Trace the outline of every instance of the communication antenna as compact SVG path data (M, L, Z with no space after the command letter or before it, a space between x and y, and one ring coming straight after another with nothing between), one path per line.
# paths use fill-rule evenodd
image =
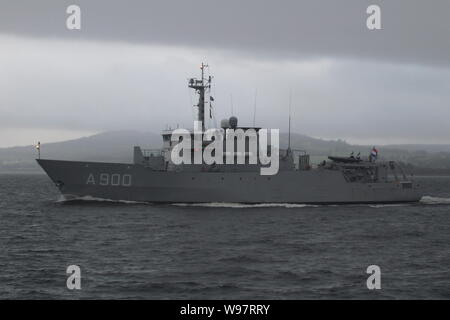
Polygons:
M257 93L257 89L255 89L254 103L254 107L253 122L253 127L255 127L256 111L256 107Z
M234 113L233 98L231 93L230 94L231 111L231 114L233 117Z
M288 149L290 152L291 140L291 110L292 94L292 90L290 90L289 93L289 117L288 134Z

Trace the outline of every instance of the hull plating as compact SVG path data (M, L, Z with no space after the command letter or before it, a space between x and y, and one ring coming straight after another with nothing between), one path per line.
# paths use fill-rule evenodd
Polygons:
M70 197L88 197L115 200L145 202L188 203L218 202L259 203L294 203L317 204L415 202L421 199L420 186L413 182L409 189L400 183L393 182L373 183L347 183L340 171L320 169L304 171L281 171L275 176L262 176L257 172L172 172L154 171L141 165L114 163L106 163L46 160L36 160L58 187L63 195Z

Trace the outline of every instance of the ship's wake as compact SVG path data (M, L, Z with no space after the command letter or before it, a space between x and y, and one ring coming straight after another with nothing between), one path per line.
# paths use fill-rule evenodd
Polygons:
M450 205L450 198L437 197L427 196L423 196L420 201L421 204L432 205Z
M80 197L74 196L64 196L62 194L56 202L59 203L80 203L84 202L88 203L92 202L97 203L107 203L128 204L148 204L145 202L134 201L124 200L117 200L101 198L89 196L84 196Z
M246 208L291 208L324 207L365 207L376 208L397 207L401 207L419 205L450 205L450 198L443 198L437 197L425 196L418 202L393 203L367 204L357 204L359 203L351 204L310 204L288 203L261 203L257 204L235 203L225 203L221 202L209 203L174 203L173 206L188 207L198 207L221 208L235 208L239 209Z
M294 208L321 207L326 206L330 207L341 206L368 206L372 208L398 207L416 205L450 205L450 198L423 196L418 203L376 204L344 204L340 205L336 204L312 204L290 203L255 203L257 204L241 203L213 202L207 203L173 203L170 205L181 207L196 207L219 208L234 208L238 209L251 208ZM101 198L90 196L84 196L80 197L74 196L62 196L55 202L60 203L89 203L134 204L150 204L149 202L122 200L116 200Z
M256 204L234 203L227 203L217 202L215 203L174 203L173 206L188 207L199 207L222 208L271 208L275 207L288 208L294 208L315 207L319 207L319 205L302 204L286 203L260 203Z
M395 203L391 204L369 204L368 206L372 208L378 208L395 207L401 207L410 206L413 204L411 203Z

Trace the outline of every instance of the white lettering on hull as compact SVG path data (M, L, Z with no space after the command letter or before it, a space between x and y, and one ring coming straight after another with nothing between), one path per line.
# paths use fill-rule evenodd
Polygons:
M116 173L112 174L106 173L102 173L98 176L97 180L94 174L90 173L87 179L86 184L87 185L97 185L97 181L100 186L120 186L127 187L131 186L132 182L132 176L129 174L120 174Z

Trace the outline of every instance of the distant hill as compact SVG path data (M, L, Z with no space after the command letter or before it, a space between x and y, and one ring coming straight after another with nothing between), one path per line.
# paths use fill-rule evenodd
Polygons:
M162 144L161 135L150 132L128 131L111 131L78 139L41 145L41 157L65 160L115 162L132 162L133 146L138 145L144 148L160 148ZM440 171L450 173L450 145L425 145L414 144L410 145L395 145L379 146L380 156L382 158L395 160L419 169L425 173L429 171L435 173ZM352 152L361 152L361 156L367 156L373 146L352 145L342 140L327 140L319 139L300 134L295 133L291 135L291 148L306 150L311 156L313 163L321 161L330 155L348 155ZM20 147L0 148L0 172L42 172L36 163L37 151L33 145ZM282 148L287 146L288 136L285 132L280 134L280 143Z
M449 153L450 151L450 145L448 144L399 144L397 145L390 145L386 146L387 148L391 149L408 150L406 151L417 152L438 153Z
M402 145L393 145L377 146L379 153L380 159L391 160L398 161L421 173L437 173L441 170L443 174L450 174L450 145L440 145L432 144L428 145L422 144L404 144ZM352 151L356 154L361 153L361 156L368 156L369 153L373 146L367 145L352 145L342 140L322 140L299 134L291 134L291 144L292 148L306 149L311 156L313 162L318 162L326 159L328 155L341 156L349 155ZM286 134L281 134L280 138L282 147L286 147L288 139Z
M65 160L93 161L112 162L132 162L133 145L139 145L145 148L159 148L161 145L161 139L159 135L149 132L127 131L111 131L77 139L60 142L41 144L41 158L47 158ZM4 148L0 148L0 171L41 171L36 163L37 153L35 146L27 146Z

